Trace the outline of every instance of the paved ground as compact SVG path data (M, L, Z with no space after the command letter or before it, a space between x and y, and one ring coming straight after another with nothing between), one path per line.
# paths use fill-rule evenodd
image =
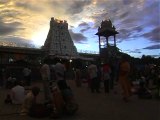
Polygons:
M124 103L121 99L121 95L117 86L116 90L119 92L116 95L113 91L109 94L105 94L101 89L102 93L91 93L88 88L86 84L83 84L83 86L79 88L76 87L73 81L68 81L68 82L73 90L75 95L76 100L79 105L79 109L77 113L73 116L69 117L65 116L59 119L62 120L160 120L160 100L157 100L153 98L152 100L140 100L135 96L132 97L130 102L128 103ZM0 89L0 120L36 120L38 119L27 117L29 116L22 116L14 114L10 114L19 111L20 107L21 106L13 105L7 105L3 103L4 98L7 91L1 88ZM47 117L49 118L44 118L41 120L50 120L51 118Z

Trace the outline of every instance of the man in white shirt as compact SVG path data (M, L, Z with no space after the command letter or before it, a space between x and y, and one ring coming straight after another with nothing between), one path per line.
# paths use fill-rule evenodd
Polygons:
M58 62L58 64L57 62L54 68L56 77L56 79L57 83L60 90L64 90L64 89L68 88L65 78L65 75L66 69L64 65L62 63Z
M26 66L23 70L24 80L25 78L25 84L29 86L31 85L31 69L30 69L27 67Z
M22 104L24 100L25 96L25 91L24 87L19 84L19 81L16 80L15 82L15 86L11 89L11 95L12 103L15 104Z
M98 74L97 75L98 70L97 67L94 63L93 65L93 61L88 67L88 75L89 73L90 84L91 92L95 92L93 91L97 90L95 91L99 93L100 92L99 89Z

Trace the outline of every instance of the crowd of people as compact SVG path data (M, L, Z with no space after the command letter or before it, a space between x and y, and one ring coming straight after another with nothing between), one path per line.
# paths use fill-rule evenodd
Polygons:
M110 90L114 89L115 84L120 86L122 91L122 97L125 102L126 102L130 101L130 97L133 95L137 95L139 97L137 98L146 99L151 99L154 95L155 94L159 99L160 95L160 67L157 65L149 64L142 67L134 65L130 62L129 57L126 55L125 55L121 57L117 63L114 63L106 60L103 64L100 65L95 62L90 62L89 66L87 68L88 75L87 80L88 78L88 83L92 93L96 92L98 93L102 92L100 90L101 85L103 85L104 91L104 93L108 93L111 91ZM151 91L153 90L157 92L156 93L153 94Z
M24 77L24 80L17 80L14 74L10 74L4 86L11 91L6 95L5 102L7 104L20 104L21 108L20 115L27 115L39 117L46 116L57 117L65 113L70 115L75 113L78 109L78 105L75 100L73 92L71 88L67 83L66 78L66 73L67 69L64 64L62 60L57 59L56 64L52 65L48 64L48 60L43 60L43 64L39 70L41 75L43 87L44 99L43 103L38 103L38 96L41 91L41 87L32 85L31 75L32 71L28 66L25 66L22 72ZM118 62L113 65L110 61L106 61L102 64L98 64L94 61L90 61L89 65L86 68L86 72L87 76L84 78L87 82L90 89L91 93L97 93L101 94L103 92L108 95L113 88L114 90L114 86L118 84L122 90L122 98L125 102L129 102L132 95L135 94L141 99L152 99L151 87L156 85L155 89L157 89L157 95L160 99L160 68L156 66L146 66L140 69L136 69L132 67L127 56L123 56ZM81 87L83 83L84 75L82 79L82 69L79 67L75 69L74 75L75 77L75 84L77 87ZM32 86L30 90L26 92L25 86ZM101 84L103 84L103 90L102 92Z
M42 117L46 116L55 117L60 117L61 114L66 114L70 115L74 114L77 110L78 109L78 105L75 100L74 97L73 92L69 85L67 84L66 79L66 70L65 66L60 59L57 59L56 64L54 65L49 65L47 59L45 59L42 65L39 70L41 75L43 88L40 88L39 86L32 84L31 75L32 70L27 66L25 66L22 72L24 77L24 79L23 80L19 80L13 75L15 74L10 74L7 80L4 85L6 89L10 89L4 101L7 104L16 104L21 105L21 109L20 114L23 115L29 115L35 117ZM39 94L42 90L44 95L44 100L43 102L39 102L38 98Z

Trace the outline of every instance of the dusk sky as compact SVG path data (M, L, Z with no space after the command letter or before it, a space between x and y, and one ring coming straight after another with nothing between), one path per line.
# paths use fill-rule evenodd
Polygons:
M128 54L132 56L141 58L142 55L150 55L154 57L160 57L160 0L0 0L0 44L8 44L12 46L33 47L39 48L43 45L48 33L49 29L49 24L51 17L67 21L69 25L69 31L75 46L77 47L78 52L88 52L97 53L99 52L98 43L98 36L95 35L100 24L102 20L109 19L111 20L116 29L119 33L116 37L117 43L117 47L123 52ZM112 44L112 39L110 41Z

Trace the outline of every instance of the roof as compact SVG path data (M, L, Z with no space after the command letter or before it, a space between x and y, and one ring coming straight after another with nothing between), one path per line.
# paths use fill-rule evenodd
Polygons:
M119 33L115 30L113 29L104 28L106 29L100 29L95 35L107 37L116 35L117 34Z
M18 47L2 46L0 46L0 52L7 53L13 53L26 54L41 54L45 52L44 50L40 49L32 48Z

